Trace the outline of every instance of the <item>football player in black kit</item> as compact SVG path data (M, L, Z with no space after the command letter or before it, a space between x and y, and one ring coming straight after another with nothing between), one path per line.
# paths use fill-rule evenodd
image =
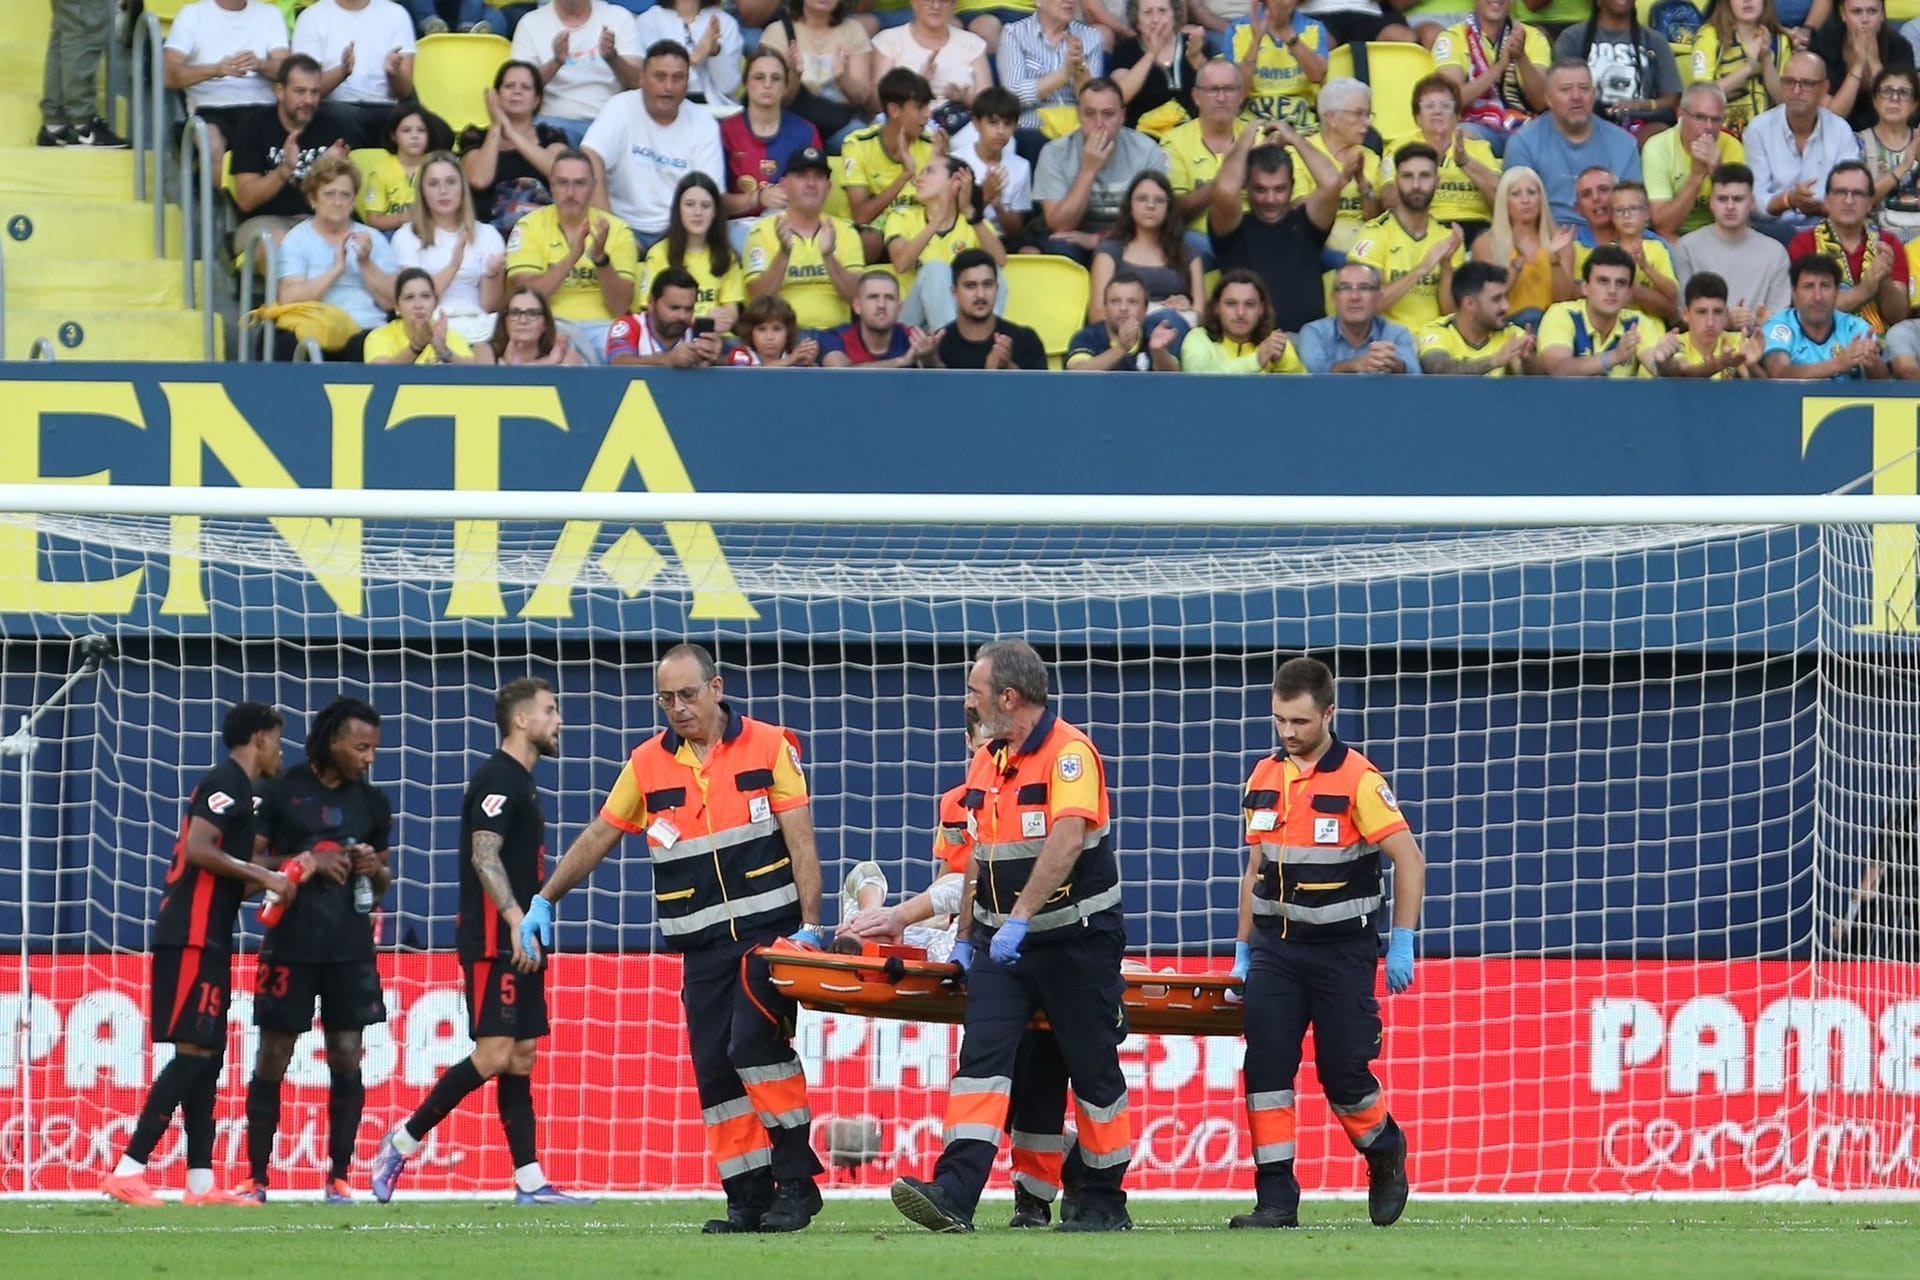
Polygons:
M244 1203L243 1198L213 1186L216 1087L227 1039L234 924L243 897L260 889L291 898L295 891L285 874L254 864L255 781L280 772L283 718L264 703L242 702L227 712L221 736L229 754L194 787L174 850L152 942L151 1026L154 1043L174 1043L177 1053L155 1078L125 1151L101 1190L124 1203L148 1206L162 1204L145 1178L146 1163L177 1108L182 1112L187 1144L186 1205Z
M313 863L294 904L264 938L256 973L254 1019L260 1031L259 1048L247 1095L249 1177L235 1193L264 1202L273 1147L280 1120L282 1082L297 1038L311 1027L317 997L330 1077L328 1203L352 1203L348 1177L366 1097L361 1072L363 1027L386 1020L375 951L371 910L393 881L388 866L391 805L366 779L379 744L380 713L363 701L343 695L314 717L306 742L307 759L267 790L260 817L261 859L276 870L286 860L302 855Z
M561 717L550 684L535 677L506 683L496 695L495 713L502 744L473 774L463 798L460 844L460 911L456 930L475 1052L446 1070L412 1116L385 1136L372 1165L371 1185L376 1201L389 1202L401 1173L429 1133L467 1097L495 1078L498 1115L513 1158L516 1204L589 1204L592 1200L563 1193L549 1182L538 1161L531 1081L539 1038L548 1034L543 962L537 946L531 955L521 947L519 932L525 906L542 885L546 824L532 769L541 757L557 756Z

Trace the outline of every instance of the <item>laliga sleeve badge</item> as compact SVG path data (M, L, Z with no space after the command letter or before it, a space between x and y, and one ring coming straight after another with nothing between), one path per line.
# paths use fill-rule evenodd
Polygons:
M1334 845L1340 843L1340 821L1336 818L1314 818L1313 840L1316 845Z
M1084 757L1076 752L1062 754L1059 759L1057 769L1059 775L1062 780L1069 783L1077 781L1083 776L1085 765Z
M1248 823L1248 830L1252 832L1263 832L1276 830L1278 819L1277 811L1271 810L1260 810L1253 813Z
M233 797L222 791L215 791L207 798L207 808L216 815L223 815L231 808L234 802Z
M480 806L482 813L488 817L498 817L506 806L507 798L504 794L494 793L483 797Z
M1399 812L1399 806L1393 791L1383 782L1377 789L1378 798L1387 808L1395 812Z
M754 796L749 798L749 811L750 821L759 822L770 820L772 816L768 796Z
M662 848L671 849L680 837L679 828L668 818L663 816L655 819L648 829L648 836Z
M1021 814L1022 833L1024 838L1040 838L1045 836L1047 832L1047 821L1045 813L1038 811L1028 811Z

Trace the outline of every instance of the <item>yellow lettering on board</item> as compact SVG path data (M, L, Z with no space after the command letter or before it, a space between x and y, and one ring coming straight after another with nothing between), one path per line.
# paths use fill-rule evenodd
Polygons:
M387 423L388 431L412 419L452 419L454 431L453 487L460 491L495 492L500 490L502 420L511 418L529 419L567 430L564 407L554 386L438 385L403 385L396 392ZM462 520L453 522L455 568L445 615L449 618L499 618L507 613L499 582L499 521Z
M1920 444L1920 421L1916 417L1917 400L1900 398L1809 396L1802 401L1802 446L1803 458L1816 433L1834 415L1856 408L1870 409L1873 494L1916 495L1916 446ZM1915 524L1873 526L1871 560L1871 598L1866 631L1891 632L1920 630L1920 621L1915 618L1917 560L1920 556Z
M43 419L49 416L86 416L116 419L143 430L147 427L132 382L36 380L0 382L0 403L6 406L5 442L0 448L0 483L110 484L111 472L105 469L79 476L53 476L42 474L41 437ZM145 573L138 567L116 577L94 581L50 581L40 578L40 533L30 524L0 522L0 613L79 614L122 616L131 612Z
M241 487L296 488L297 482L233 403L223 385L202 382L162 383L172 420L170 482L178 486L205 485L205 456L211 453ZM359 617L364 613L363 523L358 517L335 518L274 518L272 524L344 615ZM358 489L364 486L364 417L371 386L342 383L325 388L332 412L332 488ZM202 559L203 521L197 515L174 516L168 589L162 614L200 616L208 613Z
M581 492L618 492L631 469L637 471L646 489L653 492L695 492L691 478L644 380L631 381L581 488ZM760 615L738 586L711 524L702 520L665 522L667 537L686 571L693 592L692 619L753 620ZM603 527L599 521L569 521L564 528L539 586L529 597L520 616L534 618L566 618L572 615L571 593ZM637 593L665 566L637 553L631 540L623 536L608 552L615 558L606 568L629 598Z

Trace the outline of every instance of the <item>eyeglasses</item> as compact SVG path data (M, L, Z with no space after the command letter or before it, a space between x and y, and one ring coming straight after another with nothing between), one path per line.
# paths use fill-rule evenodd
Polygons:
M545 312L538 308L508 308L506 314L509 320L537 320L544 319Z
M661 708L670 710L676 703L683 703L689 706L696 705L700 697L705 691L705 686L696 686L677 690L666 690L658 692L654 700Z
M1829 199L1867 199L1871 197L1871 191L1867 189L1847 188L1830 188L1827 193Z
M1630 216L1637 214L1650 214L1650 208L1649 204L1635 204L1626 206L1613 206L1611 212L1615 217Z
M1892 86L1884 86L1876 92L1876 96L1895 101L1903 101L1912 99L1915 95L1911 89Z
M1363 294L1380 292L1380 284L1371 283L1337 282L1332 287L1332 292L1337 295L1358 293Z
M1782 77L1781 82L1783 88L1789 91L1811 91L1825 88L1828 82L1824 79L1810 79L1787 77Z
M1717 128L1723 124L1726 118L1724 114L1713 114L1691 110L1683 110L1681 115L1697 123L1711 125Z

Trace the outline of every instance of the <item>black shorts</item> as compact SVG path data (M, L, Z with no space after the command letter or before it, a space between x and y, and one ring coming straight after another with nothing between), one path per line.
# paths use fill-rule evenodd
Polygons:
M312 1027L317 997L322 1027L330 1031L357 1029L387 1020L379 972L374 960L323 962L277 962L263 955L256 970L254 992L254 1025L262 1029L300 1033Z
M152 954L150 1019L153 1042L197 1045L218 1051L226 1046L228 1022L227 1012L231 991L231 953L224 949L197 947L157 947Z
M1367 43L1377 41L1382 31L1392 25L1407 25L1398 13L1337 12L1314 16L1325 27L1335 44Z
M519 1041L545 1037L550 1032L544 989L545 965L531 973L518 972L508 957L463 961L470 1035L475 1040L487 1037L508 1037Z

